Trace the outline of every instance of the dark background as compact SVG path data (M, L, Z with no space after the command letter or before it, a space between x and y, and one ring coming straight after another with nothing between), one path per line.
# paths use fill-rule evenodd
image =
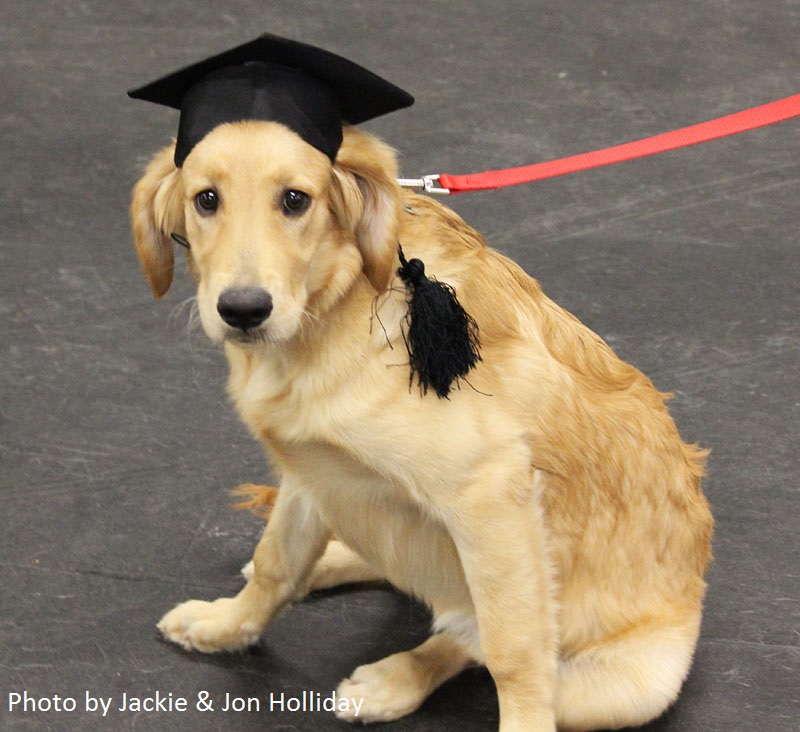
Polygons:
M269 693L330 692L354 667L416 644L428 632L426 611L389 589L337 591L312 597L271 626L260 649L237 657L187 654L158 640L154 622L178 600L233 594L261 527L254 518L229 511L227 488L268 478L264 458L226 403L224 358L189 321L191 288L183 271L165 302L154 304L134 257L127 220L129 192L147 158L176 133L176 113L125 97L126 89L267 31L318 44L363 63L416 95L416 107L366 125L399 149L404 175L471 172L536 162L644 137L800 92L800 3L794 0L739 0L336 2L75 2L0 0L0 714L0 728L16 730L346 730L331 714L111 713L105 720L80 713L8 714L8 692L69 696L138 696L159 691L195 700L198 692L266 697ZM800 325L798 321L800 120L693 148L502 192L467 194L447 201L496 247L518 260L558 300L675 397L671 407L685 439L713 448L706 488L718 525L704 625L691 676L676 707L648 730L692 732L795 732L800 714L800 590L797 527ZM495 731L498 715L493 684L485 670L470 670L438 691L416 714L385 729Z

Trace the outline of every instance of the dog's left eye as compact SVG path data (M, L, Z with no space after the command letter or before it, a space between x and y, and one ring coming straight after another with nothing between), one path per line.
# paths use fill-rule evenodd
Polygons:
M311 197L307 194L299 190L289 189L283 195L282 204L284 212L288 215L296 216L305 212L311 204Z

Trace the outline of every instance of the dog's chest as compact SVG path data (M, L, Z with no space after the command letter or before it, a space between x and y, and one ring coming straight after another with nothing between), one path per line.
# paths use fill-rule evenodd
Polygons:
M335 389L320 388L321 380L315 381L307 374L298 375L290 383L279 379L266 365L250 368L245 374L232 371L231 391L239 412L254 434L265 442L285 470L312 469L329 478L336 473L345 481L356 466L406 491L415 502L438 492L469 482L471 472L486 446L485 426L469 400L455 398L449 401L439 400L432 394L423 397L416 388L410 390L405 376L383 364L367 364L357 378L338 383Z

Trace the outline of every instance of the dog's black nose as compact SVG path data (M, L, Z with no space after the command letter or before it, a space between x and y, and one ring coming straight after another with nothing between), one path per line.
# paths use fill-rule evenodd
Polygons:
M254 328L262 324L271 314L273 307L272 297L268 292L259 287L229 287L222 292L218 300L217 309L224 322L237 329L246 330Z

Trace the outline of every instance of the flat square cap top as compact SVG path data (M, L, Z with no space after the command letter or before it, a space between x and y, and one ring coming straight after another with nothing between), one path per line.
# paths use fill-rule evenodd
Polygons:
M219 124L253 119L280 122L296 132L304 140L334 160L342 139L342 123L357 124L411 105L414 100L411 95L354 62L320 48L265 33L254 40L176 71L146 85L128 92L129 96L181 110L174 163L180 167L195 145Z

